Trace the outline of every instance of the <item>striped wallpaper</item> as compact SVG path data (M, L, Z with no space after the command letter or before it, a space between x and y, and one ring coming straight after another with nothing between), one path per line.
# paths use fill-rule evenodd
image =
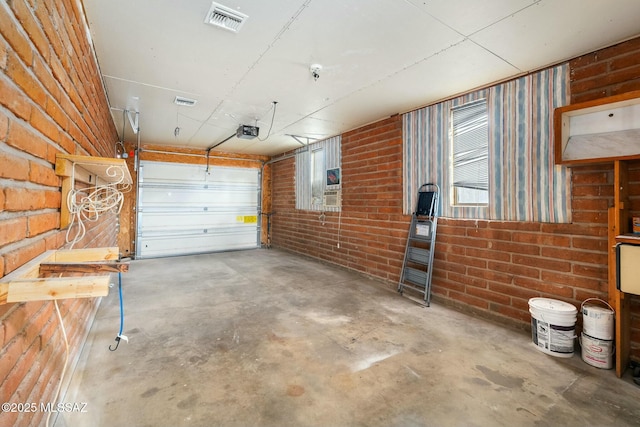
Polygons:
M553 110L568 103L568 65L565 64L447 101L407 113L403 117L404 161L404 193L403 207L406 214L412 213L416 205L418 188L425 183L436 183L442 188L440 215L453 218L485 219L563 223L571 222L570 189L570 168L554 165L553 148ZM452 206L450 124L451 108L483 98L487 99L489 114L489 204L484 206Z
M338 207L325 207L321 204L313 204L311 194L311 157L310 153L315 150L320 149L324 150L325 169L337 168L341 167L341 136L337 136L316 142L300 148L296 150L295 165L295 180L296 202L296 209L322 211L340 211Z

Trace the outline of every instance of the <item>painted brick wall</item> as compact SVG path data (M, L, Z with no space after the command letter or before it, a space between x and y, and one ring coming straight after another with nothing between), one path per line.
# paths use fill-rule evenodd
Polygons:
M87 40L82 14L75 0L10 0L0 2L0 276L4 276L47 250L65 246L65 230L59 230L61 196L59 179L53 171L56 153L110 156L117 134L112 122L91 47ZM59 382L64 358L64 343L52 302L0 305L0 402L49 402ZM90 299L61 301L60 307L69 337L72 361L77 356L97 308L97 301ZM117 245L115 227L117 219L114 215L107 215L91 226L85 238L76 244L75 248ZM30 413L0 413L0 426L43 424L43 412Z
M575 167L572 178L573 224L548 224L496 221L440 219L434 265L433 292L435 300L521 327L529 327L528 298L540 296L563 300L578 306L589 297L607 298L607 208L613 204L613 171L610 165ZM294 177L295 161L290 159L275 164L273 170L273 240L274 245L344 266L388 281L390 288L395 289L399 275L410 218L401 214L402 191L402 134L400 117L396 116L364 127L343 135L343 207L342 214L295 211ZM573 101L638 89L640 38L577 59L571 63ZM640 360L640 304L634 299L632 322L632 355ZM640 216L640 161L632 171L633 208ZM598 59L608 64L597 66ZM592 69L591 76L585 68Z

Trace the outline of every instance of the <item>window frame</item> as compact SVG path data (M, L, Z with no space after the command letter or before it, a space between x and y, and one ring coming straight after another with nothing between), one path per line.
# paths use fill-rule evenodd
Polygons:
M490 131L489 120L489 104L487 98L481 98L451 107L449 113L450 130L449 134L450 150L449 174L451 178L450 185L450 198L452 207L488 207L490 198L489 179L488 180L490 163L489 152L489 135ZM456 142L466 143L467 146L470 146L468 151L478 151L478 145L472 140L468 138L462 141L455 135L462 134L473 132L478 133L478 128L483 129L485 133L482 137L481 155L475 158L468 155L461 162L478 164L480 162L484 164L485 168L481 173L484 177L475 189L456 184ZM474 109L481 105L484 107L480 113L481 117L478 118L477 112L472 111L466 121L456 120L456 112L467 111ZM467 200L460 201L460 193L463 189L467 189L471 191L476 190L480 196L475 201ZM470 128L459 134L455 125L466 126ZM485 189L477 188L483 185L486 187Z

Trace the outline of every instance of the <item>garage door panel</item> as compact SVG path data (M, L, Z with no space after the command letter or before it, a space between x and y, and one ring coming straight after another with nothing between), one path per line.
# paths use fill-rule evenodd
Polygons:
M257 208L256 191L255 187L251 189L228 187L224 189L190 189L166 187L158 188L150 188L146 186L140 190L141 200L144 204L144 208L151 208L161 206L167 208L172 208L184 206L215 207L222 205L232 206Z
M256 170L258 169L239 168L210 166L208 172L206 166L174 163L142 161L140 166L147 166L144 172L144 176L141 176L141 182L152 182L158 184L164 183L173 186L181 184L192 185L197 185L197 183L219 183L223 184L236 183L258 184L257 175L253 176L246 173L249 170Z
M211 231L208 229L183 227L170 229L170 230L158 228L150 228L146 230L143 237L146 239L152 239L159 240L163 237L171 237L171 238L179 236L186 237L192 237L196 236L205 237L212 237L230 235L252 235L254 231L253 227L246 225L244 226L236 226L216 227L215 232Z
M178 185L181 183L190 185L194 185L199 182L204 183L211 177L211 173L207 173L206 168L203 166L182 164L178 163L152 162L143 161L140 163L144 173L139 182L160 184L164 183L173 186Z
M147 212L144 216L144 232L154 229L167 229L167 231L174 229L192 229L226 228L255 228L255 224L247 217L255 215L255 211L248 211L244 213L236 211L227 213L221 212L214 214L210 212L197 212L175 213L159 212L151 213ZM209 231L214 233L214 230Z
M207 182L225 184L232 184L239 185L237 184L258 185L259 183L258 174L252 175L245 172L251 169L241 168L231 168L213 167L211 173L206 176ZM252 170L257 171L257 168Z
M152 236L145 238L142 244L141 253L141 258L147 258L167 256L174 256L182 254L190 254L232 250L249 249L255 247L255 236L253 231L241 234L235 230L227 234L221 233L215 236L203 234L195 235L184 234L170 235L165 235L157 237Z
M158 162L142 161L139 168L138 217L136 256L140 258L178 255L253 248L259 247L259 216L260 178L258 169L244 168L210 167L208 174L204 166Z

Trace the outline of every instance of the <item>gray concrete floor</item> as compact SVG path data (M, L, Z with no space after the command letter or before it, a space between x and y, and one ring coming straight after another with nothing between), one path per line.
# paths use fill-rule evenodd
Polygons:
M567 359L543 354L533 346L529 333L505 327L433 303L428 309L394 292L380 282L343 269L274 249L234 252L161 259L131 261L130 272L123 275L126 341L114 352L109 351L120 326L117 287L104 298L63 402L86 403L85 413L59 413L56 427L109 426L568 426L640 425L640 389L628 379L617 379L613 371L595 368L582 361L577 343L575 357Z

